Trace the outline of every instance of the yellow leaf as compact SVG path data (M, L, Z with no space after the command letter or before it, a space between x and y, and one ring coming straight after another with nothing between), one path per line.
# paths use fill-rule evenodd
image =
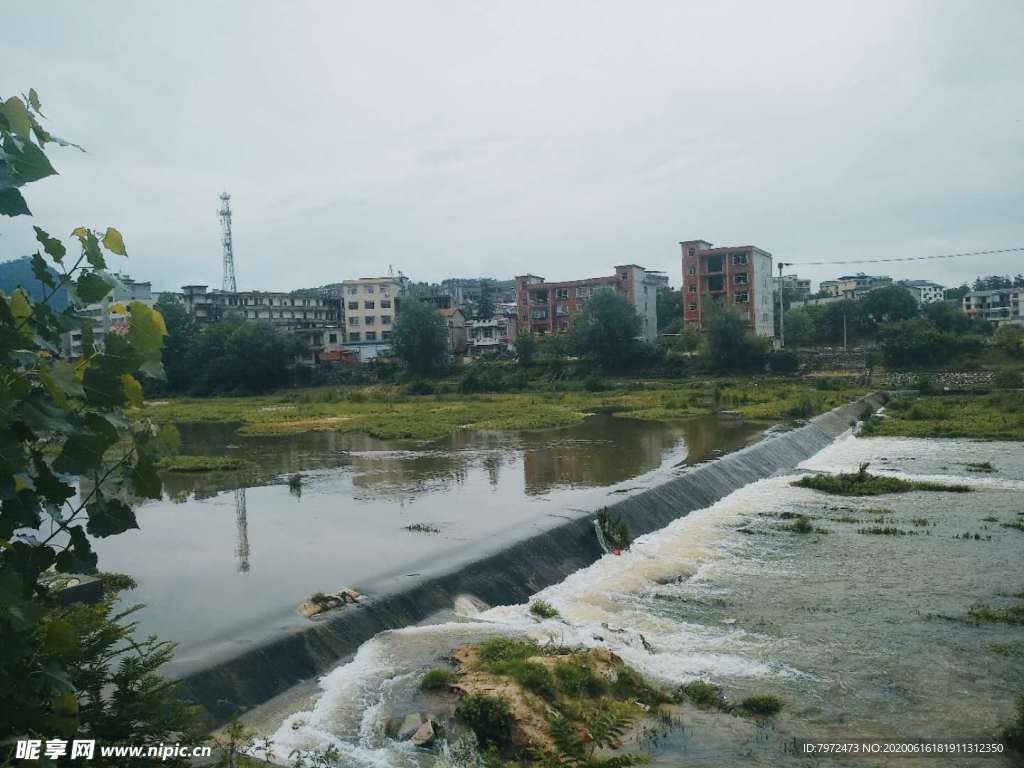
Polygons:
M126 306L122 303L119 302L112 305L109 310L110 314L127 314L127 310Z
M78 227L72 231L71 235L76 237L84 241L88 234L88 230L83 227Z
M19 288L15 290L9 301L11 313L15 321L16 326L20 326L20 331L22 335L28 338L32 338L32 332L26 321L31 316L32 312L31 304L23 290Z
M108 227L103 240L103 245L109 250L114 253L122 256L126 255L126 251L122 235L118 230L112 227Z
M125 374L121 376L122 389L126 400L129 405L133 407L141 407L143 404L143 393L141 385L131 374Z

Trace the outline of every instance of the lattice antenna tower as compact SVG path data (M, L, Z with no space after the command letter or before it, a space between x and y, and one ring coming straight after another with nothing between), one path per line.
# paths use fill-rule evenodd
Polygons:
M221 205L219 212L222 229L223 259L223 274L222 289L227 292L236 292L237 288L232 243L232 231L231 227L232 211L230 203L231 196L225 191L220 195Z

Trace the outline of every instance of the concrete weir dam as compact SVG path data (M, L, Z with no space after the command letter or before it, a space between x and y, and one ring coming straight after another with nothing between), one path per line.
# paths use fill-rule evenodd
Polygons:
M178 662L172 671L181 683L183 695L204 707L213 724L220 724L310 678L323 674L377 633L418 623L441 611L450 610L458 597L470 595L490 605L525 602L531 595L566 578L570 574L595 562L604 554L592 523L598 510L566 509L540 532L532 528L526 536L509 533L472 546L442 562L411 564L416 575L390 578L373 584L352 584L367 596L356 606L333 611L316 621L300 619L260 633L214 656ZM769 432L760 441L715 460L693 466L667 482L607 505L609 511L626 522L634 536L650 533L691 512L709 506L747 484L793 469L834 441L869 410L874 411L884 403L885 395L878 392L818 416L805 425L787 431ZM301 553L296 553L296 566L301 567Z

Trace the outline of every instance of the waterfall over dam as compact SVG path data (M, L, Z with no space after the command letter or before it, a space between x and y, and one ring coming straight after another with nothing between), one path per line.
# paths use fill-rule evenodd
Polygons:
M598 510L574 510L551 520L544 529L513 530L502 536L468 546L459 556L442 562L412 564L420 572L375 583L353 585L368 595L359 606L332 612L319 621L288 621L282 626L254 631L252 638L237 638L210 658L176 660L171 673L180 680L181 694L201 705L216 725L279 694L301 682L324 673L378 632L415 624L442 610L451 609L459 596L470 595L490 605L526 602L530 596L604 556L592 523ZM609 512L626 522L634 536L650 533L695 510L705 508L747 484L793 468L830 444L866 412L880 407L886 396L877 392L817 417L807 424L789 431L771 433L752 445L709 462L693 466L665 483L607 505ZM301 552L296 555L296 567L301 567Z

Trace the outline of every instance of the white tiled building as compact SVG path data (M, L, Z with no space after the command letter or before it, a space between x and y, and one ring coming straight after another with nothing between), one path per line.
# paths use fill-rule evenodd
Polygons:
M398 298L403 292L404 278L388 276L353 279L342 281L341 300L345 334L345 348L353 352L364 363L390 351L390 338L395 322Z

